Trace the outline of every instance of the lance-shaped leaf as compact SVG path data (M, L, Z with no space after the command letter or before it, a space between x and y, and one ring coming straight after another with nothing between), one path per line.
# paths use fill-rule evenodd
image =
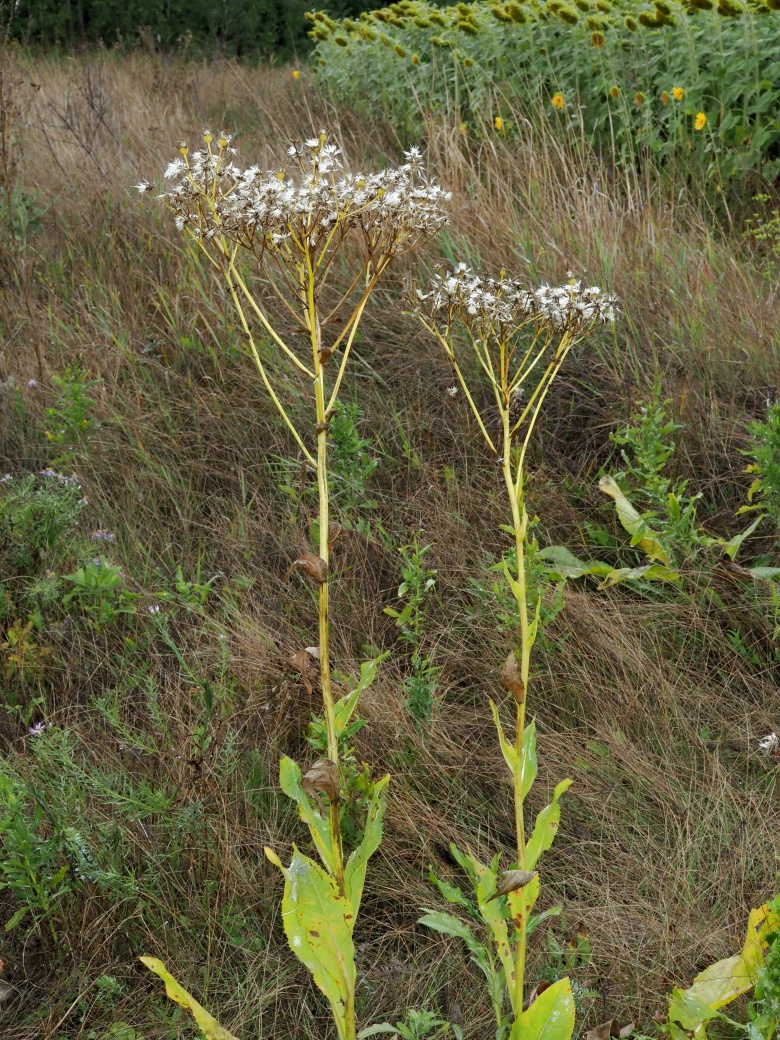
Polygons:
M543 991L533 1002L527 1010L522 1012L516 1019L510 1035L510 1040L569 1040L573 1032L575 1023L575 1007L569 979L565 977Z
M733 561L736 555L743 543L756 529L766 517L766 514L761 514L743 531L739 533L723 544L723 554Z
M351 854L345 867L345 884L347 897L352 905L355 916L358 912L363 890L368 861L381 842L382 836L382 822L386 804L386 788L390 780L389 773L374 784L367 813L363 837L359 845Z
M574 579L587 575L606 576L613 568L608 564L598 560L583 561L578 558L565 546L550 546L536 552L533 560L540 561L548 577L553 580Z
M507 741L500 719L497 707L494 701L490 700L489 704L496 728L502 753L508 767L513 776L520 767L520 758L514 746Z
M335 880L316 863L303 855L293 845L293 856L289 867L285 868L274 852L266 847L266 855L285 875L285 886L282 904L282 915L286 937L292 950L310 971L316 984L328 1000L341 1038L346 1038L345 1008L353 1001L356 979L352 933L355 914L351 902L339 894Z
M614 500L618 517L623 527L631 536L632 544L639 545L651 561L657 561L668 567L670 563L668 553L657 536L647 529L646 523L635 508L625 496L614 479L608 475L604 475L599 482L599 489Z
M486 947L473 936L470 926L451 914L422 908L426 913L417 922L440 933L462 939L472 955L472 959L483 973L487 981L492 1001L499 1008L503 1000L505 983L503 970L496 972L492 969Z
M542 853L549 849L556 835L560 819L560 798L571 785L573 781L567 778L559 783L554 790L553 801L538 813L535 822L533 831L526 845L524 864L525 869L533 870Z
M600 589L607 588L621 583L628 580L653 580L680 581L680 572L659 564L647 564L633 568L620 568L610 569L599 586Z
M524 730L522 745L521 772L521 786L522 800L526 798L537 775L537 761L536 738L535 720L532 720Z
M222 1026L179 984L167 970L165 964L156 957L140 957L141 962L164 981L167 995L171 1000L190 1011L203 1035L209 1040L238 1040L235 1036Z
M336 865L333 850L329 823L312 804L302 785L302 773L297 763L285 756L280 763L280 785L285 794L297 803L301 818L308 824L312 838L323 863L332 875L336 876Z
M509 941L507 924L499 901L492 898L495 894L498 886L497 879L497 858L490 867L482 864L474 855L470 854L473 869L478 881L475 889L480 913L489 930L495 948L502 965L507 986L515 1013L518 1011L514 1006L514 960Z
M387 652L375 658L361 664L361 676L355 688L343 697L338 700L334 707L334 714L336 735L341 737L357 705L360 694L373 684L379 665L388 656L389 650Z
M694 1031L698 1037L703 1038L705 1022L717 1015L718 1009L727 1005L754 986L764 961L763 951L767 946L767 936L780 927L780 918L768 904L751 911L748 922L746 941L741 953L711 965L696 977L692 986L685 990L674 989L670 999L669 1020L680 1024L685 1030Z
M459 887L450 884L437 876L431 866L429 872L429 879L438 889L441 894L448 902L465 907L473 917L477 913L473 903L467 898Z

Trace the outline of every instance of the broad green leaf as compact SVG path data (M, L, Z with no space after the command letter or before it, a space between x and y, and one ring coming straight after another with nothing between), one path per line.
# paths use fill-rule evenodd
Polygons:
M469 925L453 915L445 912L431 910L422 907L425 912L423 917L419 918L417 922L442 934L461 939L472 953L484 952L484 946L474 936Z
M649 564L633 568L621 568L611 569L600 584L598 588L607 588L628 580L653 580L680 581L680 576L679 572L670 568L656 564Z
M766 937L780 926L780 918L768 904L751 911L748 921L747 934L743 950L738 954L711 965L696 977L692 986L685 990L674 989L670 999L669 1022L678 1022L684 1029L697 1031L700 1038L704 1036L704 1023L716 1015L718 1010L753 988L764 961L763 952L767 945Z
M761 580L773 580L780 577L780 568L776 567L766 567L759 566L755 567L744 568L756 579Z
M357 915L361 901L368 861L381 842L382 836L382 821L386 805L386 788L390 780L389 773L374 784L367 813L363 837L358 847L351 853L345 868L345 885L347 897L352 905L355 917Z
M550 546L537 552L534 559L543 561L548 576L554 580L573 579L588 575L604 576L613 569L610 565L601 561L583 561L579 559L565 546Z
M474 871L473 862L470 855L459 850L455 844L451 842L450 850L453 857L456 861L467 874L475 890L478 883L478 877Z
M604 475L599 482L599 489L613 499L620 522L624 528L632 537L632 543L640 546L650 560L657 561L668 567L670 563L668 554L658 537L649 530L638 512L623 493L614 479L608 475Z
M490 700L489 703L495 724L502 753L508 767L513 776L520 767L520 758L514 746L507 741L503 729L499 716L497 707L494 701Z
M728 556L733 561L738 551L747 537L751 535L765 518L765 514L760 514L744 531L734 536L728 541L724 543L723 548L724 555Z
M565 978L558 981L540 994L527 1010L516 1019L510 1035L510 1040L569 1040L573 1032L575 1023L575 1007L569 979Z
M556 835L560 819L560 798L571 785L573 781L567 778L556 786L552 802L538 813L535 822L533 832L526 845L524 864L524 869L533 870L541 854L549 849Z
M490 932L493 943L504 970L504 975L514 1011L517 1013L514 1003L515 996L514 989L514 959L510 945L507 924L498 899L492 898L497 888L497 875L498 859L489 867L484 865L472 854L471 859L478 881L476 892L480 913Z
M395 1026L391 1025L388 1023L383 1023L370 1026L363 1029L357 1034L357 1040L380 1034L385 1034L390 1033L397 1034L398 1031Z
M293 856L289 867L285 868L272 850L266 848L266 856L285 873L285 886L282 904L284 928L291 949L310 971L316 984L329 1001L340 1037L346 1037L345 1006L354 996L356 977L352 936L355 913L350 901L339 894L335 880L316 863L303 855L293 845Z
M171 1000L190 1011L203 1035L209 1040L238 1040L235 1036L223 1027L179 984L167 970L165 964L159 959L152 957L140 957L141 962L164 981L167 995Z
M280 785L284 793L298 804L300 816L308 825L314 843L325 867L335 876L336 872L335 858L333 853L329 820L324 819L317 809L312 804L302 786L302 776L300 768L296 762L285 756L280 761Z
M361 693L373 684L379 665L388 656L389 650L387 652L375 658L361 664L361 676L354 690L338 700L334 707L335 726L337 737L342 734L354 711ZM389 608L385 612L390 613ZM396 612L391 616L397 616Z

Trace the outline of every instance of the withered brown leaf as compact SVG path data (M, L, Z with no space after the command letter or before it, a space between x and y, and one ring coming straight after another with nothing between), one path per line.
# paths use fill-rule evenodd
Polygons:
M536 875L537 871L515 870L504 871L495 893L487 900L487 902L521 888L530 883Z
M317 799L321 812L325 814L319 798L319 792L324 793L332 804L338 800L339 792L339 777L337 764L328 759L320 759L303 775L301 785L304 791Z
M515 700L518 705L523 705L525 698L525 685L521 676L521 671L513 650L505 660L501 675L505 686L513 695Z
M523 1010L527 1010L540 995L551 986L550 982L544 980L539 981L523 1005Z
M327 579L327 564L320 556L310 553L304 553L292 563L285 576L285 581L295 569L301 569L306 576L311 578L319 584L324 583Z
M585 1035L585 1040L611 1040L611 1038L617 1038L617 1040L626 1040L634 1030L635 1026L632 1022L623 1027L617 1027L614 1019L610 1019L590 1030Z
M315 663L319 657L319 647L307 647L299 650L293 657L290 662L294 668L300 672L308 696L312 697L313 687L310 676L313 672L313 668Z

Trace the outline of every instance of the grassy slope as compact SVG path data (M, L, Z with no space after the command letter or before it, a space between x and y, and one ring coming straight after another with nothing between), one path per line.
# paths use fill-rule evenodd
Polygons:
M114 556L146 603L176 566L219 576L204 611L181 615L171 626L193 669L216 680L224 713L201 775L187 763L199 709L192 686L167 648L147 631L134 651L119 629L96 636L80 630L56 644L46 683L46 720L78 740L75 760L89 777L70 809L97 857L136 879L121 899L85 882L61 911L59 953L24 928L3 942L4 976L15 988L0 1020L3 1038L100 1036L118 1018L151 1036L191 1036L136 964L138 953L157 954L237 1035L282 1038L327 1035L323 1005L285 946L278 917L279 884L261 846L287 849L298 824L274 788L278 755L307 756L303 735L311 706L288 660L315 632L315 609L303 580L282 580L305 535L276 488L268 457L294 454L239 349L240 337L219 286L194 273L172 224L128 187L142 176L152 177L204 123L239 131L242 157L271 165L289 138L332 124L353 167L399 158L388 130L333 112L290 72L180 66L163 58L137 57L38 63L24 74L37 84L21 132L20 178L48 206L15 272L0 292L0 375L41 384L25 395L27 421L0 413L0 470L18 473L49 462L43 411L51 396L50 375L76 359L101 380L96 413L102 429L77 466L91 504L85 523L117 531ZM656 604L575 585L536 663L535 705L541 734L538 804L557 777L574 776L557 844L544 864L544 899L566 906L558 938L586 929L595 960L578 978L598 990L591 1020L630 1017L649 1025L666 988L734 949L747 909L773 892L780 836L776 775L750 749L780 718L776 671L749 665L725 641L739 617L692 604ZM556 388L534 452L533 498L545 540L581 549L584 521L611 522L594 484L611 448L607 435L659 370L684 434L676 465L705 496L713 530L736 530L733 513L744 497L743 428L776 376L777 297L734 239L716 235L683 193L605 179L595 166L571 163L537 125L525 141L466 149L454 128L437 127L429 143L429 164L457 199L446 247L494 272L503 265L537 279L563 279L570 268L619 293L624 307L616 332L579 351ZM403 541L424 526L439 578L428 638L443 669L441 709L423 744L402 709L403 652L394 653L365 702L359 755L394 776L385 845L372 863L358 937L363 1022L428 1000L445 1011L457 999L469 1037L490 1036L489 1012L462 947L414 926L419 905L437 905L426 879L428 862L456 878L447 843L471 843L487 855L512 848L510 799L486 709L510 642L468 595L468 578L500 548L498 480L460 406L447 395L448 368L397 304L402 272L371 307L351 385L366 414L363 430L382 455L372 489L383 524ZM349 534L335 553L334 658L341 670L355 673L365 645L393 648L396 631L380 609L395 596L397 560L374 542ZM144 782L171 794L172 809L139 820L105 791L137 791ZM23 772L32 750L17 715L0 707L0 751ZM105 974L117 977L123 990L111 998L95 985L79 1000L80 989ZM148 674L155 680L163 723L150 723ZM0 917L12 913L13 900L0 894ZM62 765L61 783L74 783L71 765ZM532 975L544 965L542 937Z

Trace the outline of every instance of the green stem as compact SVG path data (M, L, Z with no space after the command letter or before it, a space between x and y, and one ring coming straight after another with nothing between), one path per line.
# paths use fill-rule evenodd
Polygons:
M335 711L329 661L329 496L327 462L327 441L328 429L324 382L324 367L321 358L321 339L314 288L314 274L310 257L307 251L305 275L306 307L312 350L316 409L317 453L316 464L319 500L319 555L325 564L326 572L325 580L319 584L319 626L320 676L327 735L327 758L338 767L339 761L338 737L336 732ZM345 895L345 887L339 804L335 798L330 804L330 819L331 841L336 871L336 880L341 894ZM353 1007L352 1023L354 1035L354 1011Z
M512 438L508 402L502 407L503 447L502 469L511 507L517 554L517 589L515 593L520 619L521 650L520 670L522 685L520 701L516 703L516 731L515 746L518 756L522 760L531 647L524 556L527 521L523 500L522 473L516 482L512 472L511 457ZM517 930L517 944L515 974L515 989L513 1002L516 1018L522 1013L527 936L527 918L523 909L519 921L515 919ZM514 776L514 802L517 848L517 869L524 870L525 848L525 836L523 806L522 769L517 769Z

